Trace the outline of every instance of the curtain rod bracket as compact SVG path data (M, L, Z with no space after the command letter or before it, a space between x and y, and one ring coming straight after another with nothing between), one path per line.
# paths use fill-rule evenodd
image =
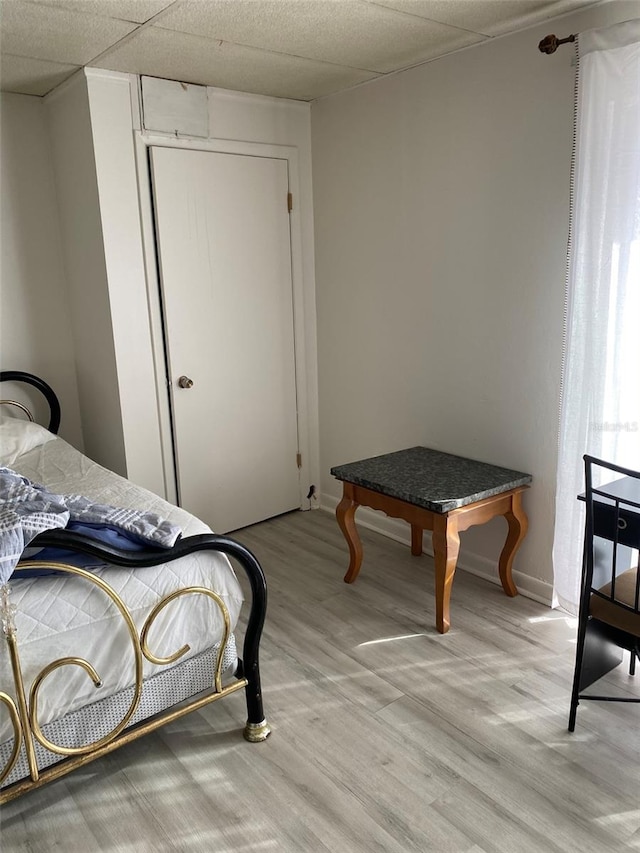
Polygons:
M572 34L567 37L559 40L555 34L548 35L539 42L538 48L542 53L551 54L555 52L560 45L567 43L573 43L576 39L576 35Z

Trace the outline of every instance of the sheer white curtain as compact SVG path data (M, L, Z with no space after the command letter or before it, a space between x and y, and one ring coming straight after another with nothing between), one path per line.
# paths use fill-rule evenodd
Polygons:
M584 489L583 456L584 452L631 468L640 469L640 19L581 34L578 41L579 58L578 97L571 248L569 262L565 352L557 482L556 519L553 553L555 594L561 607L576 613L581 570L584 506L575 499Z

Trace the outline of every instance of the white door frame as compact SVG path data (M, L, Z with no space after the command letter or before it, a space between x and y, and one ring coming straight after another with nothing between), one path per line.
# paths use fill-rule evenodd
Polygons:
M299 450L302 461L299 480L301 509L310 508L306 496L311 483L318 483L319 471L313 470L312 462L307 374L301 217L299 179L298 153L296 147L221 139L191 139L135 130L134 135L148 301L157 392L166 499L175 504L177 498L175 464L170 416L169 389L167 385L159 284L157 263L148 151L149 147L155 146L273 158L287 161L289 191L293 196L293 207L290 213L290 233L296 387Z

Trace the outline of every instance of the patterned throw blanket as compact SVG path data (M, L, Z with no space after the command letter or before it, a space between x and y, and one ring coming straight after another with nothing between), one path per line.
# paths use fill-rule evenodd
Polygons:
M181 529L153 513L98 504L81 495L59 495L5 467L0 467L0 586L8 581L29 542L40 533L46 530L66 527L71 521L75 530L80 530L79 524L87 525L87 534L91 526L114 529L131 539L149 546L171 548L181 536Z

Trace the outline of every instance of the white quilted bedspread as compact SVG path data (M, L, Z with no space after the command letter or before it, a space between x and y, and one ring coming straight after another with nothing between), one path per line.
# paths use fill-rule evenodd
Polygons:
M133 648L123 619L105 593L86 580L69 575L11 580L11 601L17 605L17 629L18 645L27 691L38 670L54 659L71 655L85 658L94 666L104 683L97 689L79 666L65 665L46 678L41 693L38 716L42 725L92 701L97 701L133 683ZM30 479L45 484L54 492L83 494L91 499L116 506L149 510L180 526L185 536L211 531L202 521L88 459L59 437L43 444L11 461L12 468ZM95 571L123 598L139 631L151 607L167 594L184 586L205 586L221 595L235 627L242 603L242 592L230 563L224 555L202 552L169 564L132 570L109 567ZM190 595L173 602L159 615L148 639L153 654L166 657L187 642L192 656L219 640L223 620L216 605L204 595ZM14 694L6 644L2 643L0 658L0 690ZM9 721L0 714L0 742L11 733ZM145 660L144 677L160 669Z

